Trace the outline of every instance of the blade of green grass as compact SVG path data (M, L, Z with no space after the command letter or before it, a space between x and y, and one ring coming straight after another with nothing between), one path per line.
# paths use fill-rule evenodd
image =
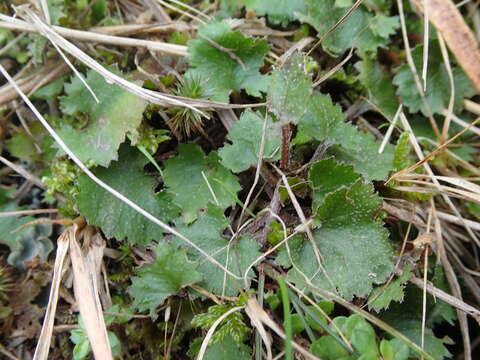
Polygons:
M282 276L278 276L276 279L278 283L280 288L280 292L283 306L284 318L285 340L285 349L284 347L285 355L285 360L293 360L292 351L292 323L290 309L290 302L288 292L284 278Z
M150 162L159 172L162 177L163 177L163 173L159 165L150 153L142 146L137 146L138 149Z

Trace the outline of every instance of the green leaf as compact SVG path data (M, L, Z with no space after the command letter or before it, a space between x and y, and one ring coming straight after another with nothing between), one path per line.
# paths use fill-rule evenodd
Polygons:
M380 352L384 360L408 360L410 352L408 345L398 339L386 340L385 339L380 342Z
M230 93L244 88L248 95L259 97L266 88L266 77L260 74L259 70L269 49L268 43L264 40L248 38L238 31L233 31L226 22L213 22L200 29L198 33L198 38L188 42L190 70L186 73L199 76L206 82L210 93L214 94L211 99L218 101L228 103Z
M369 309L373 309L377 311L388 308L392 301L402 302L404 297L404 289L407 281L412 277L412 273L410 268L405 268L403 273L401 276L394 280L386 287L382 286L376 287L370 296L368 304Z
M342 330L353 346L361 355L365 355L374 359L378 358L378 348L377 344L375 331L373 327L361 316L357 314L352 314L354 315L349 316L340 330Z
M308 23L314 27L318 32L318 37L323 39L322 46L328 53L334 56L340 55L353 46L357 47L367 52L376 52L377 48L386 46L389 40L384 37L377 35L373 32L372 27L378 33L384 33L388 31L385 26L375 27L375 23L371 24L373 16L362 7L357 8L342 24L327 36L323 38L336 24L349 9L335 7L335 0L324 0L320 1L312 0L305 0L306 5L306 9L305 13L299 15L299 20Z
M382 14L378 14L370 20L370 24L369 25L373 33L374 34L383 38L387 38L392 35L396 33L400 26L399 16L394 16L390 17Z
M395 91L396 91L395 87L392 83L392 76L378 63L366 56L362 56L363 60L356 63L356 67L359 72L359 79L364 86L367 92L368 99L386 115L392 121L398 108L399 104Z
M79 320L80 327L71 331L70 335L70 339L75 345L73 352L73 360L83 360L87 358L90 354L92 350L90 344L86 330L83 321L80 315ZM107 333L109 340L110 346L112 353L115 357L119 357L121 354L121 343L116 334L109 330ZM107 321L105 325L108 325Z
M317 162L312 165L309 172L309 178L313 191L313 209L316 210L324 200L325 196L343 186L349 186L359 179L359 175L354 172L352 166L338 164L333 158L329 158Z
M86 217L91 224L101 227L107 237L114 237L120 240L127 238L131 244L140 244L145 245L154 240L162 240L162 229L96 184L84 174L79 177L79 193L77 197L77 205L80 213ZM172 202L171 195L163 191L155 193L156 180L152 177L144 174L143 169L148 160L140 151L125 144L120 149L119 153L120 157L119 161L115 162L108 168L99 167L94 170L96 176L153 215L165 222L169 222L178 216L179 210Z
M388 145L382 154L378 153L379 145L371 134L358 131L354 126L345 122L346 118L339 106L333 104L331 98L316 91L312 91L312 81L303 71L303 63L301 55L294 55L283 67L272 74L269 86L269 96L270 110L275 114L282 124L289 123L298 124L300 132L306 134L317 140L341 145L332 149L339 159L344 162L353 165L355 169L368 179L384 179L392 168L393 153L392 146Z
M350 355L344 348L333 336L328 335L320 337L320 338L311 344L310 350L312 354L322 359L327 360L337 360L341 358Z
M305 330L305 327L304 320L301 315L296 313L291 315L291 320L292 334L296 334L300 333Z
M280 154L278 150L281 142L281 130L278 123L273 123L270 117L264 119L258 114L251 111L247 111L242 114L239 121L235 122L229 132L228 137L232 144L227 144L219 150L219 156L221 157L223 165L234 172L241 172L258 163L258 157L260 150L261 139L262 135L263 121L267 121L265 136L263 159L278 160Z
M27 37L29 38L29 42L27 46L28 50L28 54L33 64L38 65L43 63L46 50L46 46L48 42L47 38L41 35L37 34L31 34Z
M480 204L471 202L466 203L466 207L469 213L474 216L480 218Z
M429 49L427 83L425 95L426 100L433 114L438 114L448 107L450 96L450 82L439 47L436 43L431 43ZM425 115L427 114L422 104L422 100L415 84L414 78L408 65L405 64L399 67L393 81L398 88L397 93L408 108L413 113L420 111ZM454 111L457 111L463 107L463 98L475 95L475 91L466 75L460 68L453 66L454 83L455 87L455 96ZM417 72L422 68L423 50L423 45L418 45L413 49L412 54Z
M313 330L314 329L320 332L324 332L324 328L318 322L320 321L326 325L328 324L328 320L316 307L312 306L308 306L306 307L309 311L306 316L306 320ZM331 314L334 308L334 303L326 300L322 300L317 304L327 315ZM309 314L315 315L313 316Z
M304 275L308 277L313 285L332 291L334 286L341 296L347 299L357 296L361 297L369 294L373 284L381 284L387 279L393 269L392 256L392 248L388 241L388 233L379 220L372 220L376 211L380 208L380 198L374 194L372 186L358 180L349 187L343 187L325 196L323 203L319 206L315 219L320 225L319 229L314 232L315 243L324 260L323 265L326 271L328 279L320 268L310 241L303 239L291 239L290 246L292 260L295 265L289 272L289 277L292 281L304 282Z
M306 129L309 135L321 141L327 138L330 133L332 128L346 119L340 107L333 104L331 99L328 95L324 95L317 91L312 91L312 80L304 72L304 59L302 55L298 54L294 54L284 65L283 67L273 72L270 78L268 90L269 109L273 112L283 125L289 123L302 126Z
M197 216L197 212L202 209L205 209L209 203L214 203L224 209L235 204L236 200L236 194L241 188L237 178L227 169L221 164L219 156L213 151L207 157L199 146L192 144L183 144L178 147L178 155L170 159L165 162L164 181L169 193L173 195L173 201L182 209L185 222L192 222Z
M441 360L445 358L450 358L450 352L446 349L445 345L445 341L441 339L436 337L433 332L430 328L425 328L424 344L424 348L427 353L433 356L433 358L437 360ZM390 323L395 329L399 331L412 341L416 343L417 345L421 346L421 320L416 320L404 319L401 315L397 317L397 321ZM404 310L404 312L408 310Z
M209 254L234 274L243 278L245 272L247 268L253 261L259 257L261 253L259 251L260 245L249 236L242 236L230 242L221 235L229 223L223 214L223 210L210 203L205 212L202 212L194 223L188 226L183 224L177 227L177 230L191 240L198 246ZM204 275L204 280L200 285L209 291L217 295L236 296L244 286L243 280L237 280L225 273L222 269L208 261L204 256L194 249L190 247L188 254L190 259L200 262L200 266L197 270ZM175 243L181 246L186 244L181 240L176 238ZM251 269L247 277L251 277L254 275Z
M65 115L72 115L85 114L88 118L88 125L83 129L77 129L65 123L58 131L59 135L76 155L83 161L104 166L108 166L111 161L117 159L117 151L120 145L125 139L126 133L133 131L140 125L146 104L144 100L117 86L108 84L101 75L90 69L86 77L86 81L98 98L98 104L92 95L78 77L74 77L71 83L65 85L66 96L61 98L61 106ZM117 73L114 69L109 69Z
M412 287L406 287L405 292L405 298L402 304L392 302L389 309L380 313L379 317L418 345L420 346L421 342L422 316L422 311L423 297L420 289ZM439 360L452 356L444 345L452 342L446 337L442 339L436 337L431 328L427 326L425 330L425 350L428 354L432 355L434 359ZM429 323L431 314L431 305L427 310L427 324ZM414 356L413 353L409 355ZM431 297L428 302L430 303Z
M396 170L399 171L409 167L409 166L413 165L413 161L411 160L410 155L412 148L410 141L410 136L409 132L404 132L398 139L397 143L395 147L394 158L393 164Z
M76 344L73 350L73 359L76 360L82 360L87 358L91 352L91 349L90 344L88 338L87 338L84 330L77 329L72 331L71 337L72 343ZM78 335L74 332L78 332L82 333L82 335ZM82 336L82 340L78 341L79 337Z
M47 0L47 5L52 25L60 25L61 20L67 18L68 11L66 8L66 4L64 0Z
M63 90L64 84L66 80L66 76L64 76L42 87L37 90L32 94L32 98L36 99L51 100L55 99Z
M220 342L208 347L203 358L205 360L231 360L233 355L237 360L251 360L251 349L247 346L243 344L237 344L230 336L226 336L224 341Z
M23 217L13 216L8 216L4 217L0 217L0 244L4 244L10 248L10 253L7 259L8 264L12 265L22 270L26 270L25 262L33 260L37 255L42 262L47 261L49 253L53 250L54 246L49 238L52 232L52 228L51 224L38 224L25 227L17 231L12 232L21 226L27 223L35 220L35 218L28 216ZM8 203L0 208L0 212L8 212L22 210L13 203Z
M387 144L382 154L378 153L380 144L376 142L372 134L359 131L353 126L347 123L341 123L333 131L332 137L339 145L330 147L328 153L333 154L338 161L353 165L356 171L369 180L378 180L385 179L393 168L393 145Z
M32 161L36 161L47 160L44 153L49 137L47 138L45 129L40 122L34 122L33 124L29 125L28 132L23 128L13 133L11 137L6 142L6 147L11 155L23 160Z
M295 14L305 12L305 0L242 0L248 10L255 11L257 15L262 16L267 15L270 22L276 24L281 24L285 27L291 21L295 20Z
M177 249L172 245L165 243L159 243L155 249L156 255L154 263L150 265L143 266L136 271L137 276L132 279L132 284L127 291L134 299L133 306L140 311L148 310L151 317L156 318L155 310L160 305L170 296L175 294L188 285L201 281L202 277L196 270L198 264L190 263L186 258L185 251L181 249Z

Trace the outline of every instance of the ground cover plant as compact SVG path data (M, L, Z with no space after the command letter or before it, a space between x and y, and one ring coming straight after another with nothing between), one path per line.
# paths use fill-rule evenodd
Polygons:
M400 0L147 0L17 0L0 2L0 163L0 358L11 359L266 359L385 360L478 358L480 309L479 264L480 211L479 130L480 102L480 14L478 1Z

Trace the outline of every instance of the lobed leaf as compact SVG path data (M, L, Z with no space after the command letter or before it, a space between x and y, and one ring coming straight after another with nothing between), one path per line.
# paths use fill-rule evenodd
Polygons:
M377 312L383 309L387 309L392 301L398 302L402 302L404 297L404 290L406 283L413 275L410 268L406 268L401 276L391 282L386 286L380 286L374 289L371 294L369 298L369 309L373 309Z
M185 251L166 243L159 243L156 248L156 257L153 264L144 266L140 268L136 271L137 276L132 279L132 284L128 290L129 294L134 298L133 306L140 311L148 310L151 317L156 318L155 309L165 301L167 297L175 294L187 285L201 281L202 275L196 271L198 264L190 263L186 258Z
M242 236L230 242L221 235L229 223L223 214L222 209L210 203L205 211L200 214L198 218L193 224L189 225L182 224L177 226L177 230L184 235L209 254L225 267L237 276L243 276L248 266L256 259L260 256L260 245L248 235ZM193 248L189 248L188 253L189 258L200 263L197 270L204 275L204 280L200 285L212 293L219 295L234 296L238 294L240 290L244 288L244 284L243 280L238 280L225 273L222 269L205 259L204 256ZM175 243L180 246L185 244L176 238ZM253 270L248 273L249 277L253 276Z
M232 144L226 144L220 149L218 153L222 160L223 165L236 173L244 171L258 163L258 156L260 152L260 148L262 133L263 121L267 121L264 144L263 157L264 159L278 160L280 154L279 150L281 139L281 130L278 123L274 123L270 117L262 119L260 115L251 111L247 111L242 114L239 121L235 122L229 132L228 137Z
M388 43L388 39L385 35L391 32L391 21L385 22L371 21L375 18L365 8L361 6L351 13L346 20L327 36L327 34L347 12L347 8L336 7L335 0L324 0L320 1L312 0L305 0L306 8L305 12L299 15L299 20L310 24L317 30L322 41L322 45L323 49L333 56L338 56L353 46L361 49L366 52L375 53L378 47L385 47Z
M294 266L289 272L289 278L293 281L304 282L306 277L314 286L337 292L346 299L350 299L354 296L364 297L370 293L374 284L382 284L388 277L393 269L393 264L392 260L393 250L388 240L388 233L379 220L374 220L375 214L380 207L380 198L374 194L372 186L354 179L355 173L347 167L339 169L338 174L343 172L342 177L338 182L331 181L329 172L321 174L317 173L319 168L331 165L330 160L324 160L314 167L310 177L314 186L313 201L315 214L314 219L319 226L313 233L315 244L321 255L324 272L321 268L311 242L301 237L293 237L289 242L290 256L284 247L279 257L284 265L287 261Z
M428 65L427 84L425 94L426 101L430 109L433 114L438 114L448 107L450 96L450 80L438 45L434 44L430 44L429 50ZM428 115L423 105L421 97L416 86L414 77L407 63L397 68L397 72L393 80L394 84L398 87L397 94L412 113L421 111L424 115ZM460 109L463 105L463 98L475 95L475 91L465 73L459 67L453 66L453 71L455 90L454 112ZM423 54L423 45L418 45L412 50L412 55L417 72L422 68Z
M322 94L312 89L312 80L304 73L302 57L298 54L293 56L281 69L273 72L269 86L269 102L270 110L275 114L282 124L287 123L297 124L301 133L308 134L312 139L340 145L331 149L332 153L340 160L351 165L366 178L370 180L384 179L392 169L393 149L392 145L387 145L384 152L379 155L378 151L379 145L371 134L358 131L354 126L345 122L346 118L339 106L333 104L330 96Z
M127 238L130 243L145 245L154 240L162 240L162 229L99 186L84 174L79 177L79 193L77 197L77 204L79 212L92 224L101 227L107 237L114 237L120 240ZM162 191L155 193L157 182L154 177L144 174L143 168L149 160L138 150L126 144L120 148L118 161L112 163L109 168L98 167L93 171L97 177L164 222L169 222L178 216L179 210L172 202L172 197L169 193Z
M258 97L266 88L266 77L260 74L259 69L263 66L264 58L269 50L268 41L248 38L238 31L233 31L226 22L212 22L199 30L197 39L191 40L188 44L190 68L184 76L198 76L204 80L208 93L212 95L212 100L228 103L230 92L244 89L250 95Z
M305 0L242 0L242 1L248 11L255 11L256 14L260 16L267 15L270 22L276 24L281 24L285 26L291 21L295 20L297 14L305 11Z
M164 181L168 189L168 193L172 195L174 203L182 209L184 220L188 223L193 221L197 216L197 212L202 209L206 209L209 203L214 203L223 209L235 204L237 198L236 195L240 188L237 177L233 174L221 164L219 156L213 151L207 157L199 146L192 144L183 144L178 147L178 155L173 158L169 159L165 162Z
M88 70L85 81L97 96L99 104L78 77L74 77L70 83L65 85L66 95L61 98L61 107L64 114L71 115L82 113L88 117L88 125L82 129L78 129L68 124L64 124L58 129L58 133L62 139L81 161L99 165L108 166L112 160L118 160L117 151L120 145L125 139L127 133L135 130L141 124L143 112L146 106L146 101L117 86L108 84L101 75L92 70ZM110 70L118 73L115 69Z

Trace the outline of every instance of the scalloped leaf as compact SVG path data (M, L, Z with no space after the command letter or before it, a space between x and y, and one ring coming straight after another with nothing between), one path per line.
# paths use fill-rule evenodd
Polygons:
M278 123L273 123L270 116L263 120L258 114L251 111L247 111L242 114L239 121L235 122L229 132L228 137L231 142L220 149L218 153L222 160L223 165L236 173L244 171L258 163L258 155L260 151L260 147L262 134L263 121L267 121L263 155L263 159L278 160L280 153L278 150L281 142L281 130Z
M317 30L322 41L322 45L323 49L333 56L338 56L353 46L361 49L366 52L375 53L378 47L385 47L388 43L388 35L392 30L395 25L393 20L377 19L362 6L353 11L347 19L325 38L322 37L329 32L345 14L349 8L337 7L334 0L324 0L320 1L312 0L305 0L306 8L305 12L298 16L299 20L310 24Z
M243 277L244 273L249 265L260 256L260 245L248 235L242 236L236 239L231 242L222 236L223 231L227 228L229 221L225 217L222 210L213 204L209 204L205 212L201 212L198 218L193 224L189 225L182 224L177 227L177 230L191 240L198 246L209 254L225 267L237 276ZM201 263L197 270L204 275L204 280L200 285L214 294L230 296L236 296L244 286L243 280L238 280L225 273L222 269L208 261L205 257L193 248L189 248L188 253L188 258ZM185 243L179 239L174 239L175 243L179 246L185 246ZM250 270L248 277L253 276L253 270Z
M358 131L353 125L345 122L346 118L339 106L333 103L330 97L312 89L312 81L303 71L304 63L301 55L297 54L290 58L282 68L273 72L269 86L269 96L270 110L275 114L282 124L289 123L298 124L300 132L320 141L337 144L337 147L331 148L331 152L341 161L353 165L356 170L369 180L375 180L384 179L393 168L393 146L388 144L383 153L379 154L378 149L380 144L376 142L372 134Z
M166 243L159 243L155 249L156 256L153 264L147 265L140 268L135 272L137 276L132 278L132 284L127 291L134 299L133 306L140 311L144 311L148 310L151 317L156 318L155 310L159 306L170 296L175 294L188 285L198 282L202 280L201 274L196 271L198 264L190 263L187 259L184 250L178 249L171 245Z
M235 204L237 198L236 195L241 188L236 176L234 175L220 163L220 158L215 152L211 152L207 157L199 146L192 144L183 144L178 147L178 155L165 161L164 182L176 205L182 209L184 220L188 223L193 221L197 216L198 211L206 208L209 203L214 203L224 209Z
M140 244L145 245L154 240L162 240L162 229L96 184L85 175L81 175L79 179L79 193L77 197L77 205L81 214L86 217L91 224L101 227L107 237L114 237L118 240L128 239L131 244ZM121 146L119 153L121 159L112 163L109 168L97 167L94 171L96 176L153 215L165 222L171 221L178 216L179 210L172 202L171 195L164 191L154 193L157 182L154 177L144 174L143 168L149 160L137 149L126 144Z
M380 198L374 194L372 186L358 180L348 187L344 185L325 196L318 209L314 218L319 227L313 234L316 245L323 259L323 266L328 276L321 270L310 241L302 237L292 238L290 242L290 257L284 247L281 253L282 260L289 259L291 264L295 265L288 273L289 278L295 282L303 283L306 276L314 286L332 291L336 291L346 299L350 299L354 296L364 297L370 293L374 284L381 284L386 280L393 270L393 250L388 240L388 233L379 220L372 220L376 211L380 208Z
M270 22L276 24L281 24L285 27L291 21L296 20L296 14L305 11L305 0L241 0L248 11L255 11L256 15L262 16L267 15Z
M429 49L427 83L425 94L426 100L433 114L438 114L448 107L450 96L450 82L447 70L444 64L440 49L436 43L431 43ZM398 68L393 83L398 87L397 94L408 108L411 113L420 112L426 115L422 100L415 84L414 77L407 63ZM472 86L470 81L463 71L459 67L453 66L452 71L453 71L455 90L454 107L454 111L457 111L463 107L463 99L475 95L475 90ZM423 54L423 45L417 45L412 51L412 55L417 71L422 68Z
M240 32L232 30L227 22L211 22L199 30L197 39L188 42L190 68L186 74L194 74L204 79L209 94L213 94L212 100L228 103L230 92L244 89L250 95L258 97L266 90L266 77L259 72L260 67L263 66L265 56L269 50L268 42L260 39L252 39L245 36Z
M120 145L125 139L127 132L135 130L141 123L144 110L146 106L146 101L117 86L108 84L101 75L90 69L86 76L86 81L98 98L98 104L82 82L77 77L73 77L71 83L65 85L66 96L61 97L61 107L64 114L73 115L83 114L89 119L86 127L82 129L77 129L68 124L64 124L58 130L58 134L70 148L82 161L97 165L108 166L111 161L118 159L117 152ZM116 73L120 73L114 68L109 69Z
M373 309L378 312L383 309L387 309L392 301L398 302L402 302L404 297L404 289L408 280L413 276L410 268L406 268L401 276L391 282L386 286L380 286L374 289L369 297L368 305L369 309Z

